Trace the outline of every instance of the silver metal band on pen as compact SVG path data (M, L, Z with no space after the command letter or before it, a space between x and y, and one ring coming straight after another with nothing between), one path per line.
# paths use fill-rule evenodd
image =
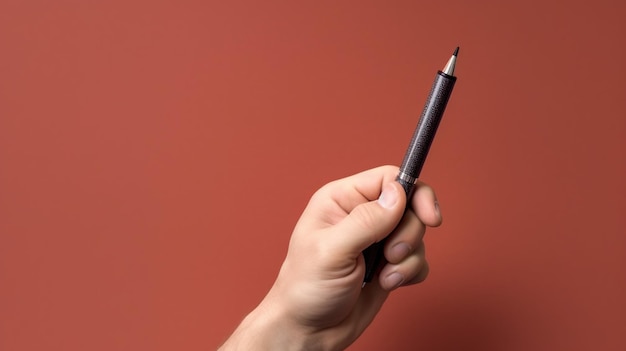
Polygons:
M417 178L411 176L401 171L400 171L397 177L399 179L411 184L415 184Z

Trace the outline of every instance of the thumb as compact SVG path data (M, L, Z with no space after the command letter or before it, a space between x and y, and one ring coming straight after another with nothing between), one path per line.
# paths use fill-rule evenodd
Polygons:
M384 185L382 193L377 200L363 203L355 207L343 220L333 227L333 233L332 237L337 241L336 247L343 252L355 255L359 255L364 249L377 242L385 238L398 224L404 212L406 204L406 197L400 184L394 181Z

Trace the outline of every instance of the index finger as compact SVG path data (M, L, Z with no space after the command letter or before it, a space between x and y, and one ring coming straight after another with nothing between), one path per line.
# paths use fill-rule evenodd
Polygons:
M415 184L415 191L410 202L413 210L420 220L423 223L431 227L436 227L442 224L442 217L436 195L433 189L425 183L418 180Z

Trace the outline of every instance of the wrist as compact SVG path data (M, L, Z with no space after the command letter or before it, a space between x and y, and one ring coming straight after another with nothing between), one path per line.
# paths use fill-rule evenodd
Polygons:
M280 302L274 303L268 301L264 301L248 315L247 315L231 336L219 349L219 351L236 351L240 350L253 351L278 350L308 351L327 350L324 346L320 336L313 332L308 331L296 323L282 310Z

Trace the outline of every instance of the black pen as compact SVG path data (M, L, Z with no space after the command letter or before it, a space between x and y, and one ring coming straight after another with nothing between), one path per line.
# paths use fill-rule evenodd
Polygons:
M412 138L396 179L402 185L407 197L407 207L410 207L410 199L414 189L414 185L421 171L452 91L456 80L454 73L459 47L457 46L443 70L438 71L430 93L419 121ZM385 260L383 251L385 239L370 246L363 252L366 265L366 271L363 284L370 282Z

